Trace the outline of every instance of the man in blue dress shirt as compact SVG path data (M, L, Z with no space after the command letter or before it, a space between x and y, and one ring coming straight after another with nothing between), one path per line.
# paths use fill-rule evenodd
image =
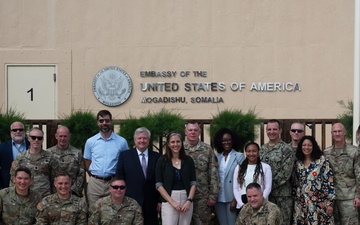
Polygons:
M89 206L93 205L97 200L110 194L109 190L110 180L114 177L120 152L129 149L127 142L124 138L116 134L112 130L112 114L107 110L100 110L97 115L97 122L100 132L87 140L85 145L84 154L85 167L90 177L87 188L87 195Z

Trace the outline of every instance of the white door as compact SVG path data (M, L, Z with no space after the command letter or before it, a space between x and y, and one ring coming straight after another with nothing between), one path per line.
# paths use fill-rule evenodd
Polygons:
M55 65L7 65L7 110L12 109L18 112L21 112L25 114L26 119L57 119L56 82L56 69Z

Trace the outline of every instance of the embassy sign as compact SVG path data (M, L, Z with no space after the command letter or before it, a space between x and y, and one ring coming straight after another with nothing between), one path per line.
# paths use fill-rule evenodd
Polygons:
M253 92L301 92L301 88L299 82L250 82L250 83L234 81L230 82L224 82L202 81L207 78L207 71L139 71L140 79L147 79L146 82L141 82L138 90L145 94L139 98L140 103L181 103L185 104L190 103L224 103L224 98L221 96L211 97L208 95L214 96L215 93L223 93L227 91L238 92L248 91ZM113 66L102 68L95 76L93 82L93 92L96 98L103 104L107 106L117 106L122 104L129 99L131 94L133 85L130 77L127 72L120 68ZM171 79L191 79L191 82L181 82L171 81ZM153 78L160 78L165 81L151 82L147 81ZM195 81L200 79L200 83ZM190 93L185 95L181 93Z
M224 103L223 97L209 97L210 94L225 92L229 90L233 92L240 92L244 91L257 92L301 92L301 88L299 82L252 82L248 83L244 82L212 82L208 81L194 82L186 82L181 85L177 82L172 82L168 79L180 78L196 80L197 79L207 79L207 71L140 71L140 78L148 79L155 78L161 78L166 79L166 81L156 82L140 82L140 92L148 93L144 96L140 97L140 102L143 103L218 103ZM179 96L178 93L183 91L193 94L190 97L186 96Z

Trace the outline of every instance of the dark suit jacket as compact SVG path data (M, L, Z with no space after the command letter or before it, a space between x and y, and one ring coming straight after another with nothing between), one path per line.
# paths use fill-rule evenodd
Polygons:
M9 187L10 178L10 174L11 164L15 159L13 159L12 148L12 140L10 140L0 144L0 189L2 189L8 187ZM29 142L26 138L25 140L26 144L26 149L30 148L29 147Z
M144 220L145 224L157 224L157 205L160 201L160 196L158 192L155 187L155 169L156 163L161 154L148 150L148 159L147 174L147 178L145 179L137 151L135 148L129 150L123 151L120 154L117 168L116 175L124 179L127 187L126 192L126 196L130 197L136 200L143 209Z

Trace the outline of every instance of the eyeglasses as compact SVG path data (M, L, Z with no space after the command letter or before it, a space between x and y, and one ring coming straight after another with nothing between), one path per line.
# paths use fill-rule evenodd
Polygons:
M127 187L124 185L119 185L121 186L115 185L113 186L111 185L112 188L116 190L121 189L119 190L123 190Z
M18 128L16 129L11 129L12 132L19 132L17 131L21 132L25 130L22 128Z
M108 119L99 119L99 121L98 119L99 123L103 123L105 121L107 123L108 123L112 120Z
M221 141L223 142L221 143L231 143L232 141L232 139L226 139L228 140L225 139Z
M303 133L303 130L297 129L291 129L291 132L296 133L296 132L299 133Z
M36 139L40 141L44 139L43 138L42 136L30 136L31 139L35 141Z

